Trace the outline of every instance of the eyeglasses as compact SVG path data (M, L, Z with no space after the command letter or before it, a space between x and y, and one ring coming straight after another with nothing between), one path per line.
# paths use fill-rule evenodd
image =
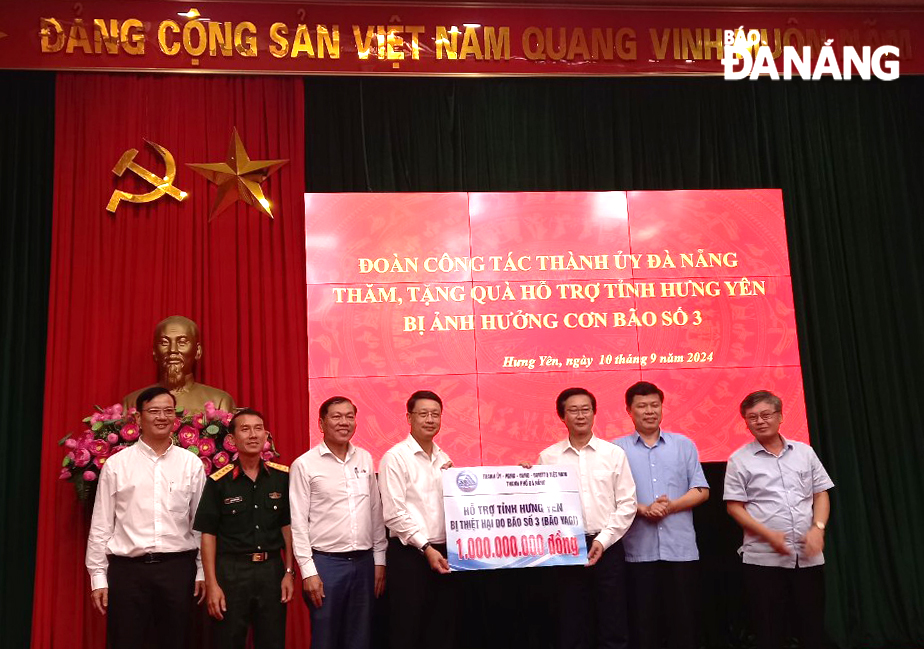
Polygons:
M437 411L411 411L418 419L423 420L431 419L436 420L441 420L441 413Z
M565 412L570 415L575 416L582 415L587 416L593 413L593 408L588 406L587 407L577 408L569 408L565 409Z
M746 417L746 421L751 424L756 424L759 420L768 421L772 419L780 411L765 411L765 412L754 414L749 415Z
M163 416L170 418L175 416L177 412L175 408L166 408L162 409L143 409L142 412L146 413L155 418Z

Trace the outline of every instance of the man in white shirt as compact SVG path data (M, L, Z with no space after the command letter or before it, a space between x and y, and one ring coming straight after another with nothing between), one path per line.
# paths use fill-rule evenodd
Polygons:
M394 649L433 649L452 648L455 643L455 609L453 584L449 583L441 472L452 465L451 459L433 441L440 430L443 407L440 397L431 391L417 391L407 401L407 420L410 427L410 435L386 452L380 463L380 484L385 522L391 533L388 549L389 578L389 612L390 646Z
M311 621L311 645L313 649L370 649L372 636L373 601L384 592L386 540L381 503L371 454L350 444L356 428L356 407L347 397L335 396L324 401L319 408L319 427L323 435L323 441L297 459L290 468L290 494L291 522L294 551L303 579L303 597L309 608Z
M107 617L108 646L114 649L136 649L151 641L159 649L184 648L190 619L191 597L205 598L204 578L198 554L199 534L193 531L193 522L206 477L203 465L196 455L171 443L176 413L174 396L166 389L156 386L143 391L136 400L141 437L137 443L112 457L103 465L97 490L86 554L86 564L90 575L93 606Z
M577 466L579 478L589 560L585 567L567 566L553 568L559 620L559 649L625 649L627 645L627 625L624 554L620 540L629 528L636 514L636 489L625 452L620 448L595 436L593 426L597 405L594 395L582 388L569 388L560 393L556 400L557 414L568 430L568 437L540 452L537 464L546 465L564 464Z

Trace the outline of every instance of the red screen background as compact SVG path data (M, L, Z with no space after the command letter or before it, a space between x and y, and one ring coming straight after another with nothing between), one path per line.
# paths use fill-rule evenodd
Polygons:
M707 191L355 194L306 194L307 298L311 413L332 394L346 395L358 405L356 443L379 457L408 433L404 402L414 390L432 389L445 401L442 428L437 440L458 466L511 464L534 459L538 452L567 433L555 412L555 396L566 387L584 386L597 397L596 434L608 440L633 431L622 396L629 385L644 378L665 391L663 429L686 434L696 442L702 461L724 461L736 448L752 439L737 411L739 401L752 390L771 389L784 400L784 436L808 441L781 192L777 190L713 190ZM310 443L321 441L314 413Z

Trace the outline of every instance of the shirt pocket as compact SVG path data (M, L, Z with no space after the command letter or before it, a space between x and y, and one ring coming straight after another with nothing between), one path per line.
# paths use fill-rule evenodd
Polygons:
M793 472L796 482L796 493L803 498L811 498L813 495L813 485L812 472L809 470L801 470Z
M263 508L266 516L267 523L272 527L277 527L276 523L281 516L284 506L284 495L280 492L271 492L265 496Z
M247 504L241 496L230 496L224 500L221 506L221 531L226 534L237 534L245 531L247 527L247 522L245 514Z
M355 475L355 477L351 477L347 480L348 490L351 495L362 497L368 497L370 494L371 486L371 474L367 473Z
M592 470L592 480L595 486L600 489L611 489L615 476L615 472L611 470L602 469Z
M174 486L170 490L167 501L167 506L170 511L188 513L190 510L192 490L188 488Z
M686 466L678 463L672 463L662 467L665 471L668 490L668 496L673 499L678 498L686 493L689 489L690 480L687 474Z

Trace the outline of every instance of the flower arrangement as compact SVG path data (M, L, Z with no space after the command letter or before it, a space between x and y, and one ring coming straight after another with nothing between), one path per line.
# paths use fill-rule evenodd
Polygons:
M58 442L66 450L59 479L72 482L81 501L89 501L103 465L110 457L134 444L141 437L135 407L125 411L120 403L106 408L96 407L96 412L82 420L87 427L78 435L70 433ZM206 402L204 412L186 415L179 409L173 428L173 443L199 456L208 475L222 468L237 458L237 451L228 426L232 417L232 413L217 409L212 402ZM279 456L270 437L264 447L262 455L264 460L272 460Z

